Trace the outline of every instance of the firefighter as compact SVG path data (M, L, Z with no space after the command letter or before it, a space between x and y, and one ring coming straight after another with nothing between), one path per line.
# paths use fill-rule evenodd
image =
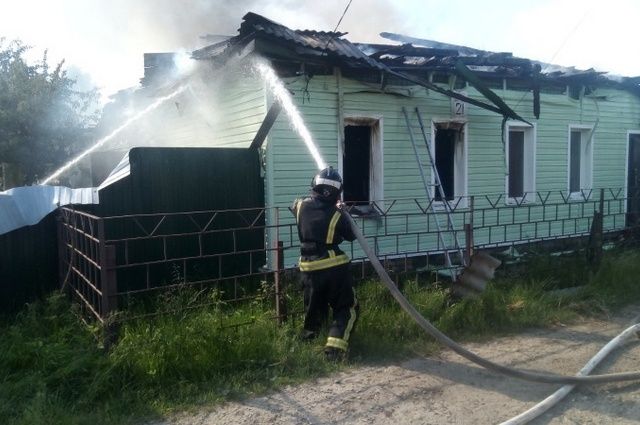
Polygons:
M331 166L320 171L312 180L310 196L294 201L293 210L296 217L301 253L299 264L303 289L305 315L302 336L306 341L316 338L324 321L328 318L329 305L332 311L332 321L324 351L327 358L331 360L345 359L348 348L348 341L357 317L358 306L349 269L350 259L338 246L344 240L353 241L355 236L346 218L339 202L342 189L342 177Z

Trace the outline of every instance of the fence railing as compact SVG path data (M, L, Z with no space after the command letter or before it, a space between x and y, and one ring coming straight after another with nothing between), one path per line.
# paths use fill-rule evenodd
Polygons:
M242 302L255 299L259 287L270 286L275 298L275 316L281 321L287 316L287 308L283 291L283 277L294 268L298 255L298 237L293 215L284 207L126 215L101 217L65 207L60 209L59 232L60 258L60 280L92 315L103 322L118 306L125 309L132 298L178 288L216 288L221 290L227 303ZM373 202L365 214L357 218L357 223L379 257L387 264L393 262L405 271L416 265L413 260L420 259L423 267L439 267L438 255L453 248L453 232L457 232L467 254L477 249L524 244L557 239L583 238L590 234L595 211L601 211L603 233L622 230L637 222L637 214L627 212L628 199L622 189L600 189L573 194L557 191L530 193L519 199L505 200L504 195L486 195L455 198L448 201L455 229L443 238L439 238L434 215L446 213L435 200L412 198ZM365 275L366 257L357 245L347 243L342 245Z
M117 309L115 265L115 254L113 247L106 243L104 225L104 219L84 212L64 207L59 209L58 233L59 255L59 280L62 287L69 289L75 298L79 300L82 307L98 320L102 322L113 311Z

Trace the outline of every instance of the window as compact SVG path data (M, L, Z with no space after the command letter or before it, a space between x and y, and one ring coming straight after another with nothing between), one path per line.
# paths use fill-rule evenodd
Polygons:
M371 200L370 196L371 136L371 126L362 126L350 125L345 127L344 176L344 201L358 205L367 204Z
M568 190L572 198L581 198L583 190L591 189L592 183L592 154L593 146L592 127L571 126L569 130L568 155Z
M466 162L465 123L449 121L449 122L433 122L432 152L434 155L434 161L442 187L445 199L449 201L453 200L457 197L466 195ZM435 187L434 195L435 201L442 201L442 197L437 187ZM435 183L435 179L432 174L432 183Z
M535 201L535 128L517 123L512 124L508 123L506 131L507 135L506 145L507 166L506 187L507 203L514 203L531 202Z
M370 205L372 201L381 201L383 196L382 185L383 178L382 173L382 155L381 120L376 118L349 117L345 118L344 137L344 143L341 147L342 153L341 173L343 178L343 201L360 207L358 212L364 214L373 213L374 209Z

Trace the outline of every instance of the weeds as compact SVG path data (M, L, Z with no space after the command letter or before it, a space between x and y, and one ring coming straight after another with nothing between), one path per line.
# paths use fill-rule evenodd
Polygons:
M341 367L323 361L320 343L303 343L297 340L300 322L276 326L270 304L271 294L269 286L261 286L256 297L239 306L226 304L223 293L180 291L139 305L131 304L131 311L138 314L150 303L172 313L127 322L121 326L119 342L106 354L97 344L91 329L78 320L70 303L60 295L51 296L45 301L30 305L10 322L0 325L0 416L4 423L27 424L86 424L133 423L171 411L247 395L326 374ZM572 296L559 298L547 291L565 285L553 278L555 262L538 259L528 268L516 273L505 273L489 285L487 291L477 299L452 302L445 288L411 281L405 282L403 291L420 312L442 330L455 338L470 339L568 320L579 314L615 308L640 299L640 286L635 278L640 274L640 254L629 251L607 256L597 274L585 273L581 265L565 270L566 275L589 281L583 290ZM359 363L401 358L417 353L426 354L437 347L407 316L379 282L369 281L359 285L357 289L362 311L352 343L352 363ZM227 328L230 323L248 322L252 325ZM299 308L299 299L294 297L291 304ZM195 305L206 305L201 308L184 310Z

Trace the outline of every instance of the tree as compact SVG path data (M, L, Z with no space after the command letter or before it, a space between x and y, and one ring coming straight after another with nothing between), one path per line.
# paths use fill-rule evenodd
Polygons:
M41 60L34 64L29 64L25 59L25 53L31 48L16 40L8 42L0 37L0 162L10 163L19 168L24 180L21 184L31 184L55 170L75 153L86 147L92 137L92 129L97 119L95 108L97 96L97 90L83 92L74 89L75 80L68 77L63 67L64 61L59 63L51 70L45 50Z

